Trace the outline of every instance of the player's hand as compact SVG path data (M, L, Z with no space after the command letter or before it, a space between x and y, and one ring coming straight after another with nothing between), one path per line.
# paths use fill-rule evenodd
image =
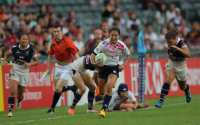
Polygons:
M122 64L121 66L120 64L118 68L120 72L123 71L123 70L125 66Z
M1 63L2 67L4 67L8 64L6 63L8 62L4 61Z
M46 73L49 74L50 72L49 68L48 70L47 68Z
M169 46L177 50L180 50L180 48L174 45L171 45L173 46Z
M96 67L103 67L105 65L103 64L102 64L99 62L96 63L96 62L92 64Z
M24 64L26 67L30 67L30 63L25 62Z

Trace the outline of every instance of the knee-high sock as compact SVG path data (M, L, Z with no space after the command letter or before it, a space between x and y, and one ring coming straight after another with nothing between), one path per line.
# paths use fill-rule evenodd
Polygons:
M163 102L166 97L167 94L168 96L170 85L166 83L164 83L162 87L160 97L160 101L162 101Z
M15 101L15 97L8 97L8 111L11 112L12 112L12 111L14 107Z
M104 97L104 102L102 108L102 110L103 108L105 112L106 111L106 107L107 108L112 96L106 95Z
M77 93L75 97L74 98L72 106L69 108L75 108L76 104L78 103L82 96Z
M93 106L94 94L94 92L90 92L89 90L88 95L88 109L91 110L92 110Z
M19 97L18 99L18 103L19 103L23 100L24 96L20 99Z
M60 97L60 94L62 93L58 93L54 92L54 96L51 108L55 108L56 105Z

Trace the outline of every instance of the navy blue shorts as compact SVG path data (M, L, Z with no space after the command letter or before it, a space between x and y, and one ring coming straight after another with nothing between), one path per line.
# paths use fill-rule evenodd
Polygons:
M99 68L98 73L99 71L98 76L98 78L105 79L109 78L108 77L108 75L113 74L117 76L118 78L119 76L119 68L118 70L119 65L112 66L104 65L104 66Z

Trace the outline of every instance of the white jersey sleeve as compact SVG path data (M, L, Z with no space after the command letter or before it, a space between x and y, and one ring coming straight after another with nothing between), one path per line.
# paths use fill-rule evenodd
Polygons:
M136 99L133 94L129 91L128 92L128 98L133 102L137 101L136 100Z
M118 97L118 93L117 92L117 91L113 93L115 94L113 94L108 106L108 110L113 110L113 109L116 105L116 101Z
M103 49L106 43L107 42L104 41L100 42L98 46L94 49L94 53L97 54L99 54Z
M127 55L130 55L130 52L127 46L124 44L124 49L123 53Z

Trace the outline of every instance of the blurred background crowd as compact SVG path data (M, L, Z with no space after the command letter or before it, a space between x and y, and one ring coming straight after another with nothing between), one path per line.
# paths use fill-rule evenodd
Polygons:
M144 28L145 32L145 43L148 51L154 50L158 52L165 50L167 50L167 45L164 37L168 30L175 28L179 31L179 37L185 40L191 50L198 50L200 47L200 27L199 23L200 11L200 0L0 0L0 54L3 49L7 49L17 44L19 33L25 32L29 34L29 42L36 50L39 56L47 55L49 43L52 39L52 26L60 24L62 26L63 36L66 36L73 40L74 43L80 51L79 52L80 55L90 54L97 45L103 40L108 38L110 28L115 27L120 28L121 34L121 39L125 43L132 53L137 53L137 42L139 30ZM195 51L196 56L198 56L200 52L199 51Z

